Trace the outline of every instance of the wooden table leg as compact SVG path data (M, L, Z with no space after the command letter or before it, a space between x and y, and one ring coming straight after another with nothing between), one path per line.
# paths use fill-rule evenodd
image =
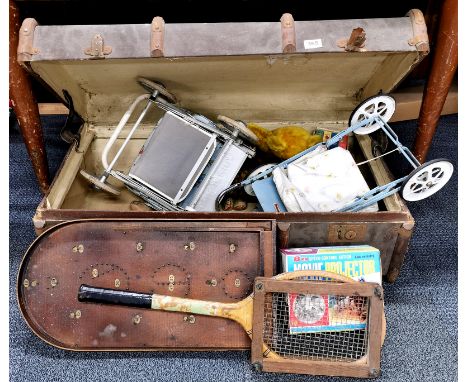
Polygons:
M458 5L457 0L445 0L442 6L440 22L435 48L432 67L424 94L418 122L418 128L413 153L420 162L424 162L428 154L446 98L455 73L457 68L458 58Z
M9 93L22 135L28 151L41 191L45 193L49 186L49 176L47 159L44 145L43 136L38 107L33 94L29 77L25 71L17 61L17 55L18 37L20 26L20 22L18 9L14 1L10 0L9 7Z

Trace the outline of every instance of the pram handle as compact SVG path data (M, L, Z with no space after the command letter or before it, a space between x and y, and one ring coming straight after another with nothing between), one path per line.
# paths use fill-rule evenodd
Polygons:
M118 124L109 140L106 144L102 153L101 158L104 170L109 168L108 157L108 153L120 134L120 133L128 121L134 110L139 103L144 100L150 98L151 94L146 93L136 98L135 100L129 108L125 113Z

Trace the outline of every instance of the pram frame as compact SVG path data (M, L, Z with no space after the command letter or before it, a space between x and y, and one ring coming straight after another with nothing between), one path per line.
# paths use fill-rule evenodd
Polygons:
M415 170L423 167L409 149L400 142L397 135L384 119L380 115L376 114L348 127L337 134L324 143L319 143L274 166L271 167L257 175L231 186L220 193L216 201L216 209L220 211L222 201L225 195L234 190L247 185L251 185L257 181L263 179L272 174L276 168L286 169L288 165L315 150L319 147L323 145L328 149L336 144L347 135L354 132L358 135L357 130L373 124L374 122L378 124L382 130L394 144L399 153L401 153ZM364 194L357 197L351 202L340 208L330 212L354 212L359 211L399 191L404 184L414 172L409 175L405 176L381 186L377 186ZM444 158L440 161L446 161ZM361 132L360 134L367 134Z

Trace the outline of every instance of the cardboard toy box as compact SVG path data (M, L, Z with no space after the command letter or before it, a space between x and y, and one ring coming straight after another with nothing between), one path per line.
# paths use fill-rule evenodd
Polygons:
M319 247L296 248L280 249L282 260L282 272L291 272L299 270L317 270L331 272L349 277L357 281L374 282L382 284L381 270L380 251L376 248L366 245L355 245L351 246L341 246Z

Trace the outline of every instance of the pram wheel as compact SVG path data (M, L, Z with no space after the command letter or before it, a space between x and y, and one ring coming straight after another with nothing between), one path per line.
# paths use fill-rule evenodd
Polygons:
M158 91L159 95L161 95L164 99L170 103L174 104L178 101L177 100L174 95L173 95L168 91L164 85L158 82L155 82L139 76L138 80L139 84L147 90L148 92L153 93L154 91Z
M453 164L448 159L436 159L425 163L410 173L402 186L402 196L407 201L418 201L426 198L436 193L448 182L452 175L454 170Z
M268 170L277 165L277 163L269 163L258 168L251 173L246 179L252 178L258 175L267 170ZM247 194L251 196L255 196L255 193L253 189L251 184L244 185L244 189Z
M103 182L95 176L92 175L83 170L80 170L80 174L90 183L96 186L97 188L115 196L119 196L121 192L117 190L108 184L104 182Z
M228 117L222 115L218 115L217 120L222 123L223 127L227 128L234 136L240 135L243 138L254 144L258 142L258 138L252 131L248 129L244 122L234 120Z
M378 115L383 121L388 122L394 113L396 105L393 97L386 95L376 95L365 100L358 105L351 114L349 121L349 126L356 124L368 118L374 117ZM354 133L363 135L371 133L379 129L380 127L379 123L374 121L362 127L355 129Z

